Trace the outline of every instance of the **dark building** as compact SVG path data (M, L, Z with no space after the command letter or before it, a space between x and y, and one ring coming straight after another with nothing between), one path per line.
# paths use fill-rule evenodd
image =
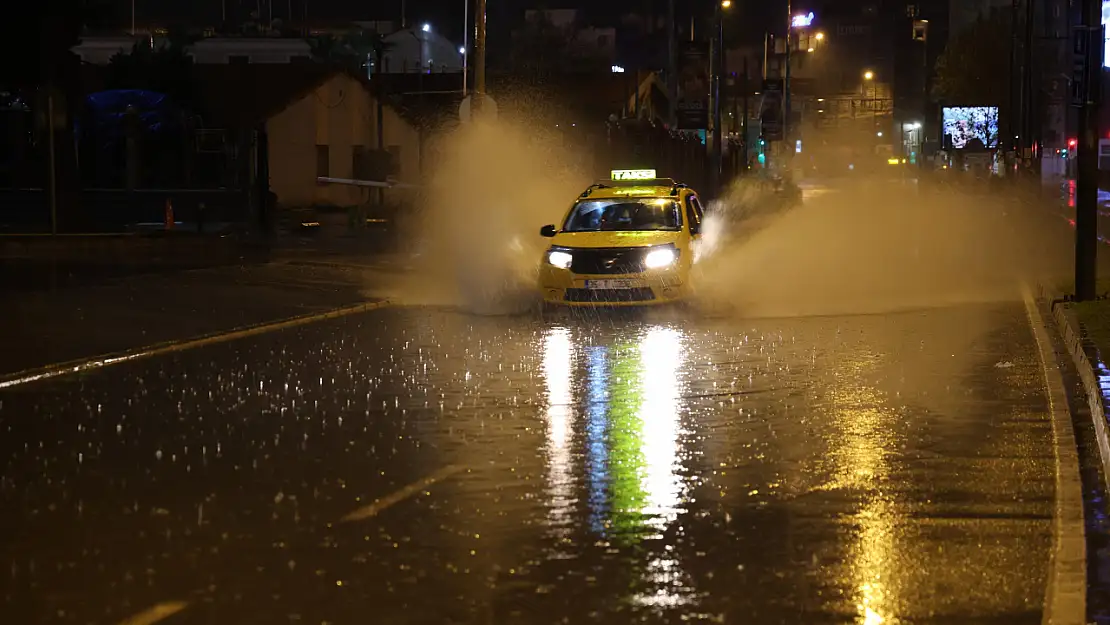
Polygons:
M864 95L864 107L892 117L895 134L893 143L910 152L920 152L922 142L937 141L939 112L929 96L936 61L943 52L949 35L949 0L874 0L869 2L828 1L819 9L814 9L814 26L822 35L821 39L810 38L808 48L798 52L813 55L814 71L802 73L813 75L813 90L831 96L858 91ZM898 140L897 132L905 129L903 140Z

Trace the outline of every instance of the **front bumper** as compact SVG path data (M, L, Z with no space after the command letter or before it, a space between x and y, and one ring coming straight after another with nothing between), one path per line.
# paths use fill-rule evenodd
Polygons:
M618 274L579 274L544 263L540 268L539 287L545 303L576 307L607 307L648 306L668 304L684 300L688 295L688 270L680 266L657 270L650 270L640 273ZM619 281L619 288L590 288L597 281Z

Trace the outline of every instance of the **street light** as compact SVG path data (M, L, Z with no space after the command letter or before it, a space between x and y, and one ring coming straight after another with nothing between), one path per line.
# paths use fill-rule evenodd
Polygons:
M431 32L431 27L429 23L424 23L422 26L422 31L426 33Z
M825 35L823 32L819 32L815 34L815 38L819 41L821 41L824 39Z
M872 71L868 70L863 75L864 79L867 80L871 80L875 77Z
M716 32L711 36L710 57L710 93L712 101L712 131L710 151L710 180L711 194L719 191L723 155L721 125L720 88L721 75L723 72L724 48L723 33L724 23L723 12L732 6L732 0L720 0L716 5L714 12L714 28Z

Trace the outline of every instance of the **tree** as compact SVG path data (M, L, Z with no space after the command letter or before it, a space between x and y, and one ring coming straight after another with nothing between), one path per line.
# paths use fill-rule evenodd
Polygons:
M34 147L36 162L31 168L46 172L50 145L55 148L51 168L54 174L58 219L62 230L76 223L77 216L75 192L79 186L77 161L72 121L81 101L80 60L71 49L80 43L81 34L88 30L96 30L113 23L112 0L39 0L20 7L20 11L0 20L0 55L10 60L0 78L0 90L27 94L26 101L33 102L35 124ZM64 116L66 122L46 133L48 102L53 106L55 117Z
M998 106L1003 112L1008 109L1010 88L1011 10L995 8L987 15L982 15L969 27L951 39L937 62L935 79L932 91L935 98L943 103L970 106Z
M326 34L308 38L314 59L320 62L329 64L362 74L367 73L371 58L375 58L380 71L381 59L392 46L378 33L355 27L340 36Z
M563 27L553 24L545 12L538 11L526 21L524 28L513 33L513 51L511 57L511 70L515 73L537 79L556 74L583 72L608 71L610 64L593 42L579 40L577 35L582 29L581 23Z
M106 82L110 89L143 89L166 94L180 106L187 107L192 104L193 96L191 70L193 63L187 52L188 47L199 38L189 35L183 28L171 27L165 43L152 46L148 40L135 43L130 53L118 53L110 60Z

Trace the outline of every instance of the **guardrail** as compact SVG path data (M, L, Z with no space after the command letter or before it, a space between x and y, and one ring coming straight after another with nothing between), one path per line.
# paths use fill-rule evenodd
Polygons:
M329 177L317 177L317 183L324 184L336 184L352 186L375 188L419 189L420 185L405 183L393 180L377 181Z

